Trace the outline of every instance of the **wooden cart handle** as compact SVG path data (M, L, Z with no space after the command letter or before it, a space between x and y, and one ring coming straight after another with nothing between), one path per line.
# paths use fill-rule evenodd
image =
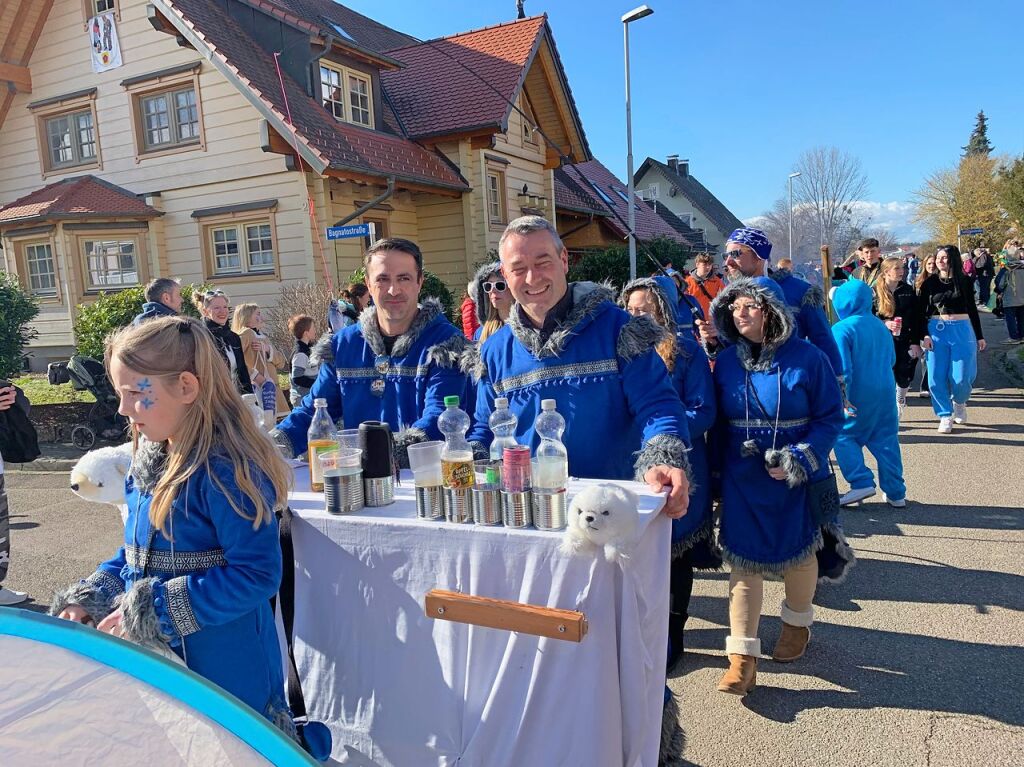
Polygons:
M587 633L587 622L584 614L580 612L488 598L433 588L425 597L425 613L427 617L569 641L580 642Z

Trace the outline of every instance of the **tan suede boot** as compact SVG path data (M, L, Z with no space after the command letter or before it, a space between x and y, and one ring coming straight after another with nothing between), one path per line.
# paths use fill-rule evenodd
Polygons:
M749 655L729 654L730 667L720 681L717 689L719 691L743 696L754 689L756 681L756 657Z
M782 632L772 654L772 660L779 662L789 662L797 660L803 656L810 639L811 633L809 627L794 626L784 622Z

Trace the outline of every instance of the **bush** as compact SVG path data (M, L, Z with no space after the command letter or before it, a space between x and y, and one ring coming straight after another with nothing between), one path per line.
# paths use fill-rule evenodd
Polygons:
M0 271L0 378L10 378L21 371L24 349L37 334L36 330L27 328L28 323L38 315L39 309L35 298L23 290L18 280L14 275Z
M569 281L590 281L597 282L610 281L617 289L621 289L629 280L630 273L628 247L624 245L618 245L606 249L585 254L580 260L571 266L568 275ZM658 272L658 264L665 265L671 263L675 269L682 270L691 256L689 248L674 240L664 237L660 237L646 242L637 242L637 277L646 277ZM651 257L657 260L657 265Z
M105 340L108 335L130 324L136 315L142 311L144 300L143 287L132 287L112 293L102 292L92 304L79 304L76 318L73 324L77 353L98 359L103 357ZM187 285L182 287L182 314L198 318L198 313L192 301L192 295L194 290L206 290L208 286Z
M440 300L445 314L449 320L455 323L455 299L447 286L436 274L424 269L424 278L420 293L420 298L435 297ZM365 282L365 268L361 268L352 273L348 280L350 282ZM461 327L461 320L456 324Z
M265 322L264 332L271 340L276 349L289 357L295 340L288 329L288 320L294 315L305 314L314 318L321 333L328 329L327 314L330 297L325 285L304 282L284 285L280 288L280 298L275 306L264 309L263 314Z

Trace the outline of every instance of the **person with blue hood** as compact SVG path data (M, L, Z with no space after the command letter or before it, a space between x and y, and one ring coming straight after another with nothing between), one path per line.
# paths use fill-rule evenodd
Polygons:
M896 361L892 332L872 313L873 291L866 283L855 278L834 289L832 303L840 320L831 328L841 356L848 404L845 423L834 449L841 471L851 488L840 500L840 505L849 505L873 496L876 491L874 476L864 462L863 449L867 448L877 461L883 497L892 507L906 507L906 492L898 436L899 420L892 368Z
M812 497L812 488L831 477L828 459L843 423L842 395L831 364L823 352L795 335L796 322L778 283L768 277L732 281L711 304L712 319L726 346L717 356L714 372L718 408L711 473L720 483L722 506L719 540L724 560L730 564L729 601L730 631L725 644L730 666L717 689L742 696L753 689L761 646L757 635L763 599L763 580L766 575L781 576L785 583L785 599L781 605L782 633L771 655L775 661L788 662L802 657L809 641L814 614L812 602L819 576L818 552L827 544L837 550L847 565L854 558L835 519L822 519Z
M649 317L669 332L656 348L672 378L673 385L685 408L691 447L689 457L693 481L687 515L672 522L672 557L670 583L671 603L669 625L669 651L668 668L672 668L683 652L683 634L693 587L694 569L719 569L723 561L714 542L714 527L709 483L710 479L705 435L715 421L716 407L714 387L709 363L701 347L691 333L675 334L674 305L663 289L661 278L635 279L623 288L619 302L631 315ZM629 441L639 441L639 427L635 426L636 436Z
M331 420L344 422L344 428L355 428L367 420L386 422L395 434L396 454L404 466L407 446L421 441L442 439L436 420L444 408L444 396L457 395L464 402L469 390L469 380L459 367L460 357L470 342L447 319L437 298L418 299L423 282L423 256L417 244L401 238L384 238L374 243L365 254L364 263L373 306L361 312L358 323L341 329L318 344L313 354L320 360L319 375L307 395L270 435L289 458L306 452L307 431L313 418L315 399L325 398Z
M764 232L755 228L746 227L733 230L725 246L726 251L724 263L729 280L767 276L778 284L794 317L796 337L809 341L824 353L839 377L841 362L825 310L825 299L822 290L796 277L787 269L769 270L772 244ZM721 347L714 324L710 322L702 322L697 324L708 356L713 360Z
M678 338L686 337L697 338L695 321L704 319L703 311L695 300L685 292L680 293L678 284L671 274L676 273L674 269L668 274L656 274L651 278L660 286L673 310L675 325L675 332Z

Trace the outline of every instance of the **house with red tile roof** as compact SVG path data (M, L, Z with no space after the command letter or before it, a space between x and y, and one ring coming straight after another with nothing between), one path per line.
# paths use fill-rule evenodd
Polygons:
M32 364L37 368L72 351L76 308L107 292L165 276L220 286L235 301L275 306L283 283L316 282L338 287L361 263L362 252L373 237L402 236L419 242L428 268L459 292L473 264L495 249L506 222L526 212L556 217L555 169L592 157L547 18L542 15L422 42L329 0L9 0L0 5L0 198L0 242L5 270L15 273L40 302ZM328 226L367 223L367 238L327 240Z

